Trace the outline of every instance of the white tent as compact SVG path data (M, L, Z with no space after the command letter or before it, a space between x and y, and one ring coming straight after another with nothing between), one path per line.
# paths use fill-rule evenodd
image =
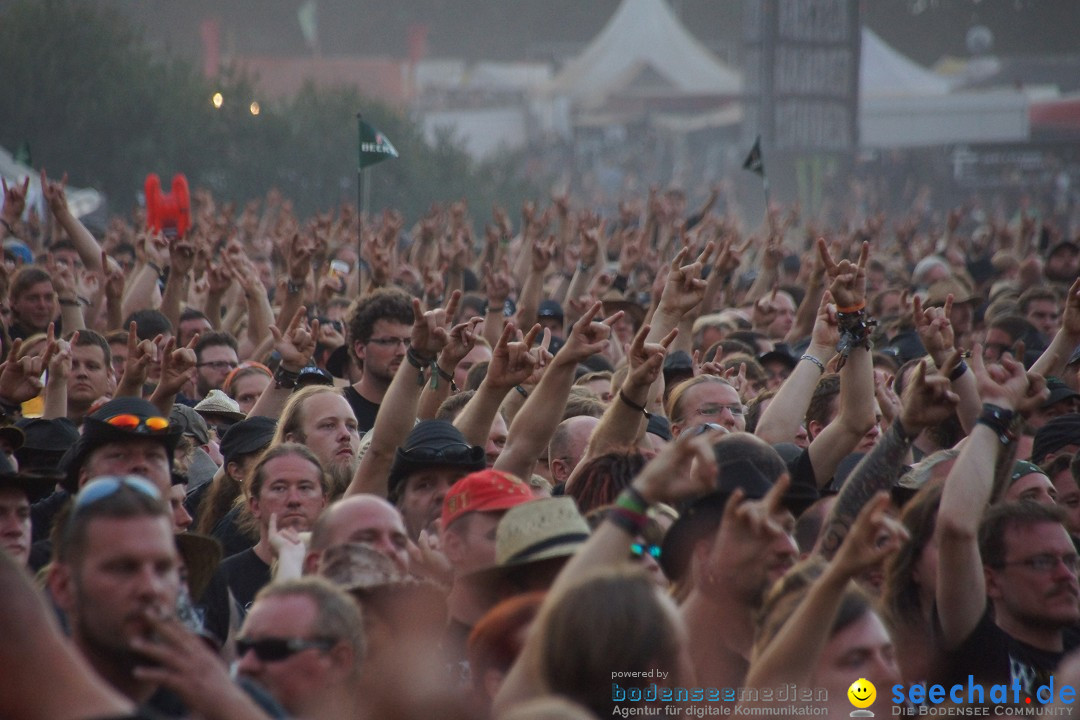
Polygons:
M648 86L650 90L670 95L679 93L691 95L736 96L741 92L741 76L718 59L683 27L664 0L623 0L614 15L580 55L566 65L545 89L548 94L568 97L577 107L588 110L602 106L608 97L623 90Z
M1029 135L1028 100L1022 93L1005 90L977 92L951 92L950 81L920 66L891 47L872 31L863 27L861 38L859 109L860 145L865 148L890 148L943 145L957 143L1026 141Z
M0 146L0 174L9 185L23 183L28 176L30 180L27 196L27 208L36 207L41 218L46 211L40 187L40 174L33 169L16 161L9 151ZM81 218L94 212L102 205L103 199L98 191L91 189L78 189L68 186L65 191L69 207L74 215Z

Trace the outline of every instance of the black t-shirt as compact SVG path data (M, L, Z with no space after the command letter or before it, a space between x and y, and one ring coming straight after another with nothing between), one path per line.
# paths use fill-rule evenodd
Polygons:
M1040 704L1035 692L1039 687L1050 683L1054 672L1062 657L1080 644L1080 635L1072 627L1063 632L1063 652L1053 652L1034 647L1009 635L996 625L989 608L971 634L955 649L948 654L948 684L967 684L968 676L974 676L974 682L987 686L999 684L1008 686L1008 702L1013 703L1012 682L1020 681L1020 703L1024 704L1028 697L1032 704Z
M245 615L259 590L271 581L271 568L255 552L254 547L225 559L221 564L220 569L225 576L228 586Z
M228 558L251 548L258 540L257 536L253 538L241 529L239 523L242 507L234 506L217 522L210 534L222 544L224 557Z
M354 387L350 385L344 389L344 396L351 406L356 417L358 427L358 431L362 434L370 430L374 425L375 419L380 406L379 404L371 402L359 394Z

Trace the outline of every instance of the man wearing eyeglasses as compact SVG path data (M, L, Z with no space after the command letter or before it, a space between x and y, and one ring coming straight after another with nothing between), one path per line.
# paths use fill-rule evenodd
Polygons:
M360 717L359 694L356 689L364 653L364 634L359 606L352 597L322 578L307 577L269 585L259 593L244 623L237 641L237 671L240 676L252 679L268 690L292 716L312 720L336 720Z
M353 359L363 372L360 381L345 389L345 396L354 411L360 434L365 433L374 426L375 417L392 380L404 359L409 346L414 318L410 296L399 289L386 287L356 301L348 314L347 327L347 343Z
M212 389L222 389L225 379L231 371L238 367L237 340L228 332L211 332L201 336L194 349L196 356L196 400L202 400Z
M1080 559L1064 523L1064 513L1055 506L1026 501L988 506L995 488L995 464L1011 439L1008 433L1015 414L1030 414L1046 396L1045 386L1032 380L1021 364L1006 358L991 377L977 356L972 364L985 405L945 483L935 529L937 554L936 603L943 648L949 655L952 682L965 681L969 673L985 684L1005 684L1010 688L1009 701L1026 705L1046 703L1045 692L1040 699L1038 689L1050 683L1061 658L1080 645L1076 627L1080 620L1080 586L1077 575ZM1019 685L1019 697L1014 700L1012 688Z

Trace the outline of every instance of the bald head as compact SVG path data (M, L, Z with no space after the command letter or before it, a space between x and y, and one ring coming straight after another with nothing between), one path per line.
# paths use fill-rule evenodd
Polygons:
M565 420L558 425L549 443L548 459L553 483L565 483L574 469L581 461L587 448L589 439L594 429L600 423L599 419L591 416L576 416Z
M407 537L402 517L397 508L381 497L369 494L360 494L347 497L330 505L321 515L313 528L309 553L305 561L304 574L317 573L322 554L328 549L347 543L367 543L393 561L401 572L407 573L409 568L409 558L407 550Z

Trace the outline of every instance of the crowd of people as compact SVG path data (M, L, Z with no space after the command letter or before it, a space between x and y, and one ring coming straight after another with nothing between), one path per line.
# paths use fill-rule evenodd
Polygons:
M1026 209L1009 222L957 210L890 218L874 213L839 226L773 207L758 228L720 213L722 187L693 209L677 188L625 200L611 217L584 210L568 195L523 207L517 223L499 207L481 231L463 202L434 208L411 224L392 209L369 217L348 206L303 220L277 191L241 208L195 191L189 231L151 227L138 211L94 235L68 210L64 184L40 172L45 216L26 206L28 183L3 184L0 407L0 718L588 718L653 714L848 714L855 705L889 716L941 704L1072 706L1061 688L1080 684L1080 554L1080 244ZM847 692L866 684L878 693L861 706Z

